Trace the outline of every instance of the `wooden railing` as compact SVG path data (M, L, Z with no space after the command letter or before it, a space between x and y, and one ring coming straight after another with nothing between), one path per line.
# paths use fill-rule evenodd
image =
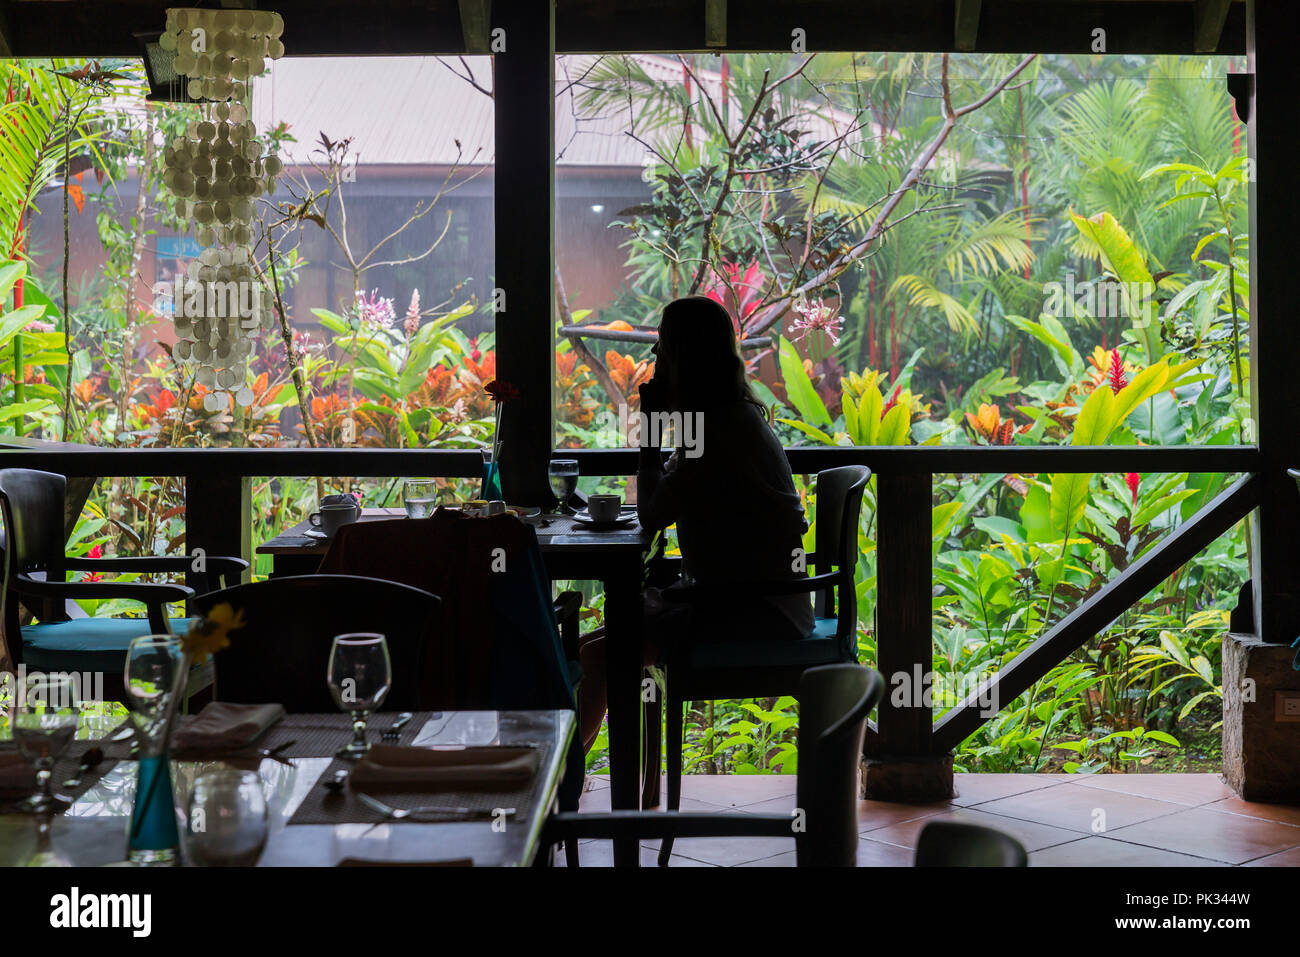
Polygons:
M846 464L866 464L876 476L877 601L876 610L877 667L886 675L928 673L932 662L932 484L934 475L1011 473L1180 472L1242 473L1241 477L1124 572L1076 608L937 722L927 704L892 705L887 697L869 734L867 753L928 756L952 750L1001 707L1007 705L1261 503L1261 454L1255 446L1179 447L910 447L815 447L786 449L793 472L807 475ZM19 438L0 438L0 467L34 467L75 477L183 476L186 482L186 547L214 554L251 555L250 479L264 476L475 477L481 474L481 454L476 450L332 449L111 449ZM583 476L617 476L635 473L638 453L632 449L565 449L553 454L577 459ZM1255 605L1269 599L1256 584Z

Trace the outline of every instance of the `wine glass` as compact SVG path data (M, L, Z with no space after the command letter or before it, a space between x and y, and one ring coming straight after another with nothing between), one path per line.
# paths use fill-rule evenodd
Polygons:
M366 739L366 723L369 713L381 705L390 689L392 680L391 663L384 635L369 633L340 634L334 638L327 678L330 690L339 708L352 713L354 734L352 742L335 752L338 757L359 758L367 752L370 746Z
M568 459L555 459L550 461L548 469L550 485L553 492L559 501L558 511L562 514L573 514L568 506L568 502L576 489L579 470L578 460Z
M47 814L71 804L70 799L54 794L51 789L52 772L57 760L66 750L75 737L80 713L76 684L72 676L64 674L39 674L26 677L19 687L13 723L13 736L21 754L36 767L38 791L20 803L19 810L36 814Z
M407 517L413 519L427 518L431 516L436 504L436 490L434 480L409 479L404 481L403 490L403 502Z
M124 677L125 693L131 708L131 720L136 729L136 738L146 757L154 756L154 751L164 746L172 696L179 692L182 680L183 652L179 639L169 635L149 635L134 639L129 645Z
M196 779L189 800L187 826L187 847L191 861L198 866L252 866L257 863L268 838L268 809L260 777L256 772L233 769L217 769L204 772Z

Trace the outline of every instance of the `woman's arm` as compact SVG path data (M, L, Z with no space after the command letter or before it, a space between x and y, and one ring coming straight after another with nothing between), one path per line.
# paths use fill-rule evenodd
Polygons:
M677 509L672 499L669 483L664 482L665 474L661 450L650 441L650 435L641 435L637 480L638 518L643 528L654 530L666 528L675 522ZM663 409L666 398L663 394L662 384L652 379L640 386L641 411L649 414Z

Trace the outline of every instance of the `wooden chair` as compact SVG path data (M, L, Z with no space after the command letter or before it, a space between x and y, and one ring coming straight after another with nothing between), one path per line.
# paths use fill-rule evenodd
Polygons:
M915 853L914 864L919 867L1028 867L1028 857L1025 849L1017 840L997 830L981 826L949 821L933 821L924 827L919 837Z
M765 595L815 593L815 631L801 640L771 639L760 636L711 641L707 636L693 635L669 654L665 666L666 683L667 809L675 812L680 806L683 738L683 708L690 701L797 695L803 673L808 667L857 661L857 613L855 576L858 558L858 529L863 494L871 472L864 466L844 466L817 474L816 552L808 556L809 577L768 582L747 582L721 587L696 586L667 588L660 593L665 599L724 607L728 603L753 602ZM671 837L662 844L658 861L664 865L672 852Z
M332 713L338 709L325 681L334 636L351 632L373 632L386 636L394 682L380 710L420 710L419 679L421 654L441 600L437 596L413 587L382 580L354 576L316 575L278 578L211 592L193 599L193 607L202 615L223 601L244 614L245 626L230 633L230 646L214 655L214 692L216 700L240 703L281 703L290 713Z
M564 839L662 839L666 844L676 838L705 837L788 837L795 841L798 866L856 866L858 844L858 772L867 718L883 696L884 682L879 673L858 664L835 664L806 669L798 688L800 703L799 764L795 815L635 811L618 811L607 813L560 813L548 821L542 836L547 848Z
M168 619L165 606L189 599L195 591L183 585L139 582L67 582L68 571L111 573L190 572L193 559L182 556L98 558L69 557L64 553L66 480L62 474L15 468L0 470L0 510L4 523L4 634L11 656L30 670L54 672L95 672L106 674L105 695L120 698L123 666L130 641L143 635L171 633L188 628L188 618ZM75 599L124 599L140 603L146 609L147 618L71 617L67 601ZM249 564L238 558L207 556L205 580L210 588L236 581ZM19 602L35 614L40 623L21 625ZM197 690L195 676L191 676L190 691Z

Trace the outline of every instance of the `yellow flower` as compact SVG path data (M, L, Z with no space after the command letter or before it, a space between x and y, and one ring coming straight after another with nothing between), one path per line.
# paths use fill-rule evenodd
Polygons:
M231 605L223 602L213 607L204 619L199 620L192 624L188 633L181 639L183 650L194 664L201 664L218 651L229 646L229 632L242 628L245 624L242 610L236 612Z

